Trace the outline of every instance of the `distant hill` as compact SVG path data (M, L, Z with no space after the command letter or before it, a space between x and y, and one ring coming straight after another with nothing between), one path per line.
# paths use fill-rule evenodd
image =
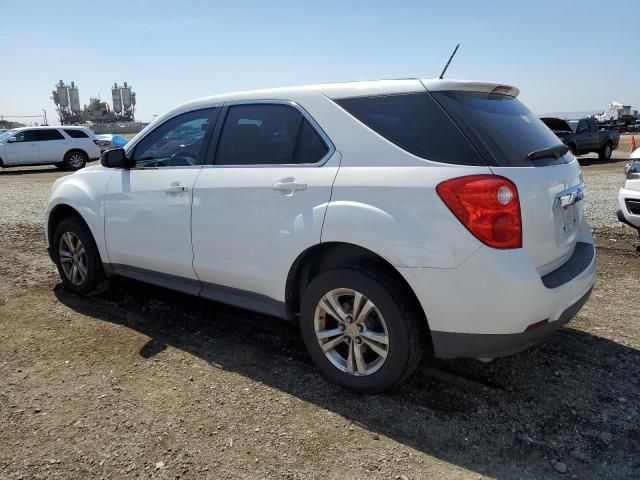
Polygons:
M537 115L540 117L553 117L565 119L577 119L594 115L599 114L603 112L603 110L592 110L590 111L586 111L564 112L551 112Z

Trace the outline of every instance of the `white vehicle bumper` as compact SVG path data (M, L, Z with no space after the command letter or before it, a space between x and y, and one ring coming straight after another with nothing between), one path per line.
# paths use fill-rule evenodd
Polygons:
M640 191L625 188L621 188L619 192L618 201L618 219L622 222L627 224L635 228L640 228L640 213L635 214L630 211L630 207L634 209L637 208L632 204L637 204L638 212L640 212Z
M536 343L573 318L588 299L595 281L596 269L595 247L590 235L578 243L572 257L560 268L542 277L523 250L498 250L483 246L464 263L456 269L404 268L399 269L414 290L424 310L430 327L435 356L439 358L480 357L498 357L514 354Z

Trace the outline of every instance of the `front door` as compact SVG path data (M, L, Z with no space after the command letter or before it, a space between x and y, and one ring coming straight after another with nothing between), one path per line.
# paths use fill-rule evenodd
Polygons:
M298 255L307 248L320 242L322 224L341 157L312 119L294 105L272 102L230 105L227 109L213 164L204 167L195 184L192 218L194 268L203 285L202 296L234 303L234 295L252 292L248 301L255 303L250 308L278 314L268 308L261 296L284 301L284 288L288 270Z
M193 256L191 242L191 207L193 186L200 171L209 137L219 113L219 108L208 108L182 114L166 121L126 151L135 162L135 167L128 170L121 169L114 174L109 184L105 202L105 225L106 245L110 262L117 273L149 281L161 280L169 286L184 279L191 279L192 293L199 291L192 265Z
M5 148L5 155L4 162L8 165L36 164L40 163L40 147L35 138L35 130L24 130L15 134L6 141Z

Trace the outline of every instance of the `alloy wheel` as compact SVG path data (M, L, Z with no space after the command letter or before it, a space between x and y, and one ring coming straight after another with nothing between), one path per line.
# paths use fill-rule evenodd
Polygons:
M74 285L78 286L83 284L87 280L88 274L88 266L85 248L78 236L72 232L65 232L60 238L58 253L61 265L66 278Z
M72 168L76 169L81 168L84 162L84 158L81 154L77 153L75 153L70 155L69 160L69 164Z
M387 327L383 317L375 304L361 293L355 290L346 288L339 288L327 292L319 301L314 314L314 327L317 340L327 359L338 369L348 374L356 376L365 376L373 374L381 368L385 362L389 351L389 337Z

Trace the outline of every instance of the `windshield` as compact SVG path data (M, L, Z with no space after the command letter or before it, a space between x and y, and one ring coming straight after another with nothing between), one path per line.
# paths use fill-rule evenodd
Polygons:
M432 93L435 97L453 117L478 148L486 151L499 166L532 166L531 160L527 158L530 153L563 144L558 137L536 116L523 104L514 97L483 92L443 91ZM564 158L554 162L563 163L570 161L569 157Z
M576 132L579 121L577 120L571 120L567 122L571 128L573 132Z
M9 130L3 133L0 133L0 141L3 141L15 134L18 131L14 129L15 130Z

